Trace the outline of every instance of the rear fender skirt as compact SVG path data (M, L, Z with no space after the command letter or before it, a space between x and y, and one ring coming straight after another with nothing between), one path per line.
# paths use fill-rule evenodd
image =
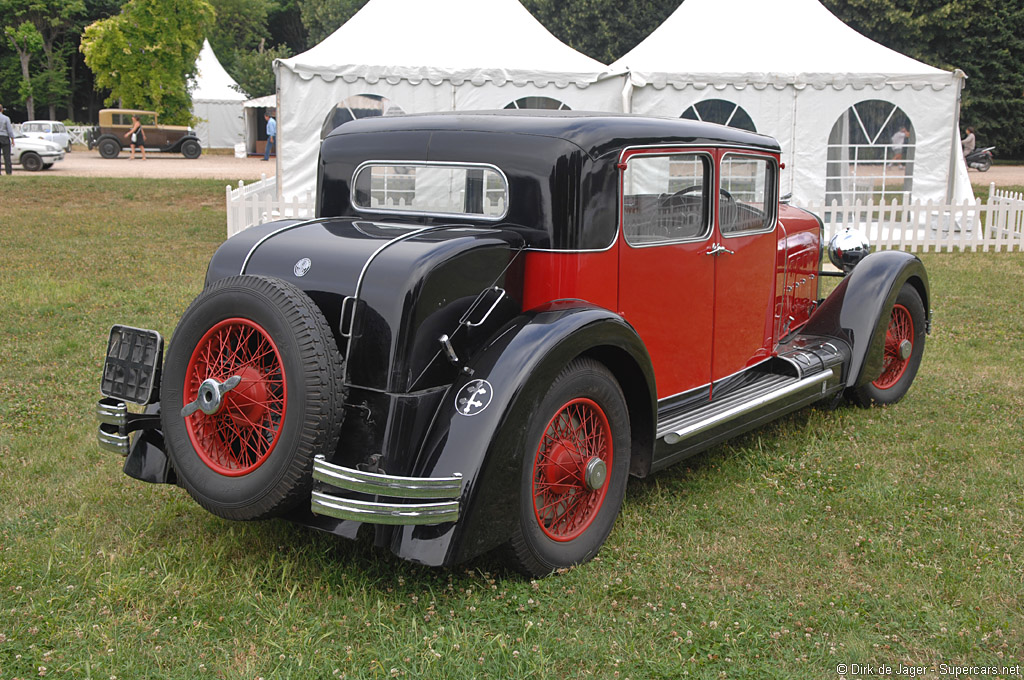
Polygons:
M881 373L884 341L891 309L903 285L908 282L915 287L921 296L930 326L930 294L927 274L923 264L916 256L900 251L891 250L873 253L862 260L813 313L800 334L836 337L847 343L853 350L845 381L847 387L861 386L876 379Z
M611 347L619 352L611 369L617 375L629 402L647 402L637 410L648 415L648 428L653 432L655 383L649 356L635 331L619 315L581 301L567 301L526 313L509 322L469 363L472 374L461 377L445 395L412 474L419 476L439 477L459 473L463 474L463 493L460 503L464 510L457 525L397 527L390 548L400 557L431 565L454 564L483 553L503 543L510 536L516 521L522 458L521 433L560 370L573 359L585 353L599 357ZM458 401L480 387L488 390L477 400L488 402L467 414L465 401Z

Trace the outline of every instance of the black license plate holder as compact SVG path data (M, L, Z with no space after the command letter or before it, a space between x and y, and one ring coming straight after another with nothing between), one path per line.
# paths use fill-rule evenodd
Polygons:
M115 324L110 331L101 382L101 393L112 398L143 405L155 402L159 396L159 378L163 349L163 337L156 331Z

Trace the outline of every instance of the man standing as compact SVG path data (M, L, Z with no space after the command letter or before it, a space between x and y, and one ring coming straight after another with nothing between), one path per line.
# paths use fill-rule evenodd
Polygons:
M14 137L14 130L10 118L3 113L4 109L0 104L0 154L2 154L5 171L7 175L12 175L12 166L11 155L12 141Z
M267 139L263 161L268 161L276 140L276 134L277 124L276 120L270 111L266 111L265 114Z

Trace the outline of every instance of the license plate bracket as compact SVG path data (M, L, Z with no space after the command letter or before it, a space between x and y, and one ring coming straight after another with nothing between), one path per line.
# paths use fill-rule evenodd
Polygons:
M151 403L159 399L159 378L163 349L163 337L156 331L115 324L110 330L100 389L105 396L143 405Z

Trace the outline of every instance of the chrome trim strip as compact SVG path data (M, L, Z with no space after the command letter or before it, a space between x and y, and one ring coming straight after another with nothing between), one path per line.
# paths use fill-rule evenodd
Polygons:
M709 197L706 233L698 237L645 244L633 244L625 237L624 226L624 176L625 170L621 170L619 193L619 223L616 238L617 242L619 233L623 235L622 239L632 249L642 249L672 245L683 244L702 243L711 239L714 234L717 215L716 205L713 196ZM707 186L713 194L717 185L716 178L718 174L713 154L709 151L707 145L691 147L699 152L686 151L682 153L707 157L709 171ZM676 154L664 151L660 152L656 151L651 153L634 153L625 160L626 164L634 157L668 157ZM630 148L620 151L619 164L623 164L623 157ZM657 149L662 147L630 147L636 151L647 149ZM688 148L686 147L663 147L666 148Z
M721 231L721 225L719 225L719 232L722 238L737 238L754 235L773 233L779 220L778 201L779 185L781 173L778 159L763 152L757 155L746 153L730 152L723 154L720 165L730 156L734 156L767 160L773 163L774 178L773 196L771 202L771 227L758 230L743 231L736 233L727 234ZM721 189L721 178L718 185L719 192Z
M389 525L430 525L457 521L459 517L459 501L435 503L407 504L409 505L372 502L336 497L313 490L311 496L311 511L316 514L329 516L338 519Z
M98 437L98 443L100 448L104 450L119 454L124 458L128 455L130 447L130 440L128 436L119 434L115 425L104 423L99 426Z
M834 373L833 369L826 369L825 371L803 379L749 401L744 402L707 418L677 430L664 433L659 428L658 437L664 437L665 443L674 444L685 438L701 433L733 418L761 407L773 403L791 395L822 383L833 377Z
M471 162L437 161L385 160L380 159L363 161L353 172L350 184L350 205L358 212L370 214L388 214L459 219L477 219L487 221L499 221L507 217L510 207L510 184L508 178L500 168L492 164ZM356 179L361 171L368 166L392 167L397 166L422 167L446 167L476 169L481 168L495 171L501 178L504 184L505 192L505 208L503 214L495 216L472 213L448 213L432 211L421 211L392 209L368 208L358 205L355 200Z
M367 472L328 463L320 455L314 459L313 474L314 479L339 488L369 494L403 498L451 498L456 499L461 495L462 475L457 473L449 477L406 477Z
M98 401L96 408L96 414L101 423L111 425L117 427L124 427L127 422L127 408L125 403L121 401L116 401L111 398L105 398Z

